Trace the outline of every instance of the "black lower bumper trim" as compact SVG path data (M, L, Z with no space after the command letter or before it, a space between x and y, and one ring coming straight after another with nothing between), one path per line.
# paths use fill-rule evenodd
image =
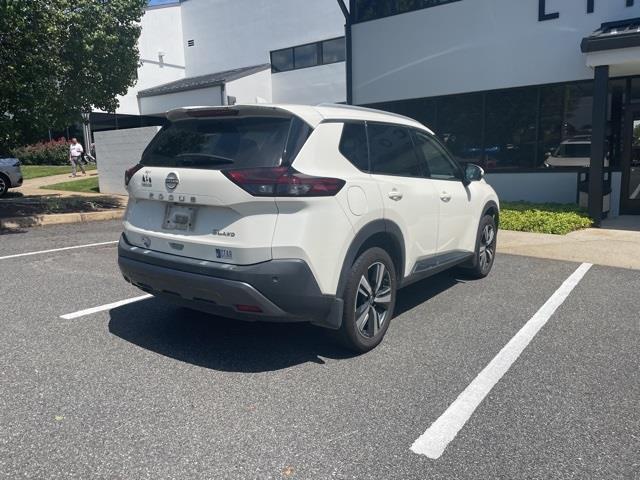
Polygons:
M129 244L123 233L118 248L120 269L127 280L143 290L183 305L223 316L248 320L295 321L309 321L315 324L335 329L340 327L342 315L342 300L330 295L322 294L308 265L300 259L273 260L253 265L231 265L188 258L144 249ZM238 312L237 305L250 305L260 307L261 313Z

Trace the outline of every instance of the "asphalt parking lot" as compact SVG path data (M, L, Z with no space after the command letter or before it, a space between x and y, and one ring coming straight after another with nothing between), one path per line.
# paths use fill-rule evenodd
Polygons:
M0 477L5 478L345 479L640 478L640 272L596 266L589 269L478 404L437 459L413 451L411 447L442 415L581 265L565 262L500 255L489 278L471 282L446 272L400 292L397 315L381 347L363 356L352 356L335 346L324 330L305 325L255 324L225 320L174 307L150 298L65 319L65 315L143 295L121 279L116 263L116 245L119 223L106 223L45 227L0 236ZM87 244L100 245L64 250L54 249Z

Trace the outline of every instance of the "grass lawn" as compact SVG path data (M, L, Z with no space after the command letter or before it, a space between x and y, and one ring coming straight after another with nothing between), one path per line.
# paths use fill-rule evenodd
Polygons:
M71 173L71 165L22 165L21 169L24 179L30 179L55 175ZM85 170L96 170L96 165L94 164L84 165Z
M93 176L95 177L90 177L79 180L65 182L48 185L39 188L45 189L60 190L80 192L99 193L98 180L98 176Z
M558 234L563 235L578 230L592 226L592 221L584 210L573 204L555 204L551 203L539 204L524 202L501 202L500 221L500 229L540 233Z

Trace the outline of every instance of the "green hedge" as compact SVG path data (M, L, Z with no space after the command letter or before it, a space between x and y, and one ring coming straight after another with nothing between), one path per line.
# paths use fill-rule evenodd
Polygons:
M65 165L69 164L69 147L65 138L48 142L42 142L17 148L12 151L13 156L17 158L25 165Z
M524 202L501 202L500 221L500 228L507 230L555 234L563 235L579 229L587 228L592 226L592 221L584 210L573 204L555 204L551 203L539 204Z

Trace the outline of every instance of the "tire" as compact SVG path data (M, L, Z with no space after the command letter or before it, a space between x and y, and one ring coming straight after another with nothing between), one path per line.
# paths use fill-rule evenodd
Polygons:
M464 268L465 274L473 278L480 279L485 277L490 273L495 259L497 239L497 227L494 217L490 215L484 215L481 219L478 230L476 242L476 247L472 263L469 267Z
M344 308L341 328L336 332L341 343L348 349L358 353L364 353L376 347L382 340L387 330L394 311L396 297L397 283L396 271L392 260L386 251L376 247L367 250L358 257L351 269L343 294Z
M10 184L8 178L3 175L0 174L0 197L2 197L7 193Z

